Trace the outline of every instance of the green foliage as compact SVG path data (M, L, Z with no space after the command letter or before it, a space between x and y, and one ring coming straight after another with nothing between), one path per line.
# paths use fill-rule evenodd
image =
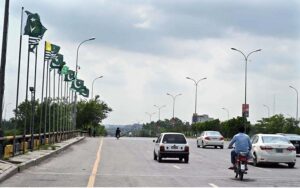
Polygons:
M88 128L95 128L96 126L96 130L99 131L99 134L105 134L104 130L99 125L102 121L102 120L106 118L108 113L112 111L112 110L107 104L102 101L99 100L99 96L97 96L93 99L91 99L88 101L82 100L78 102L77 109L77 128L84 130L88 130Z
M258 123L254 125L253 129L252 134L263 133L267 133L271 134L278 133L300 133L300 128L298 127L299 121L297 121L293 118L283 118L285 117L281 114L277 115L275 115L269 118L263 118L263 119L258 121Z

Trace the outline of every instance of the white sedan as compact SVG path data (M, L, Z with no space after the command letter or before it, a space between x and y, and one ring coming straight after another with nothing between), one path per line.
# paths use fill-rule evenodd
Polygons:
M224 138L221 134L220 132L216 131L203 131L197 139L197 147L199 148L201 145L203 149L204 148L207 146L214 146L215 148L220 147L222 150L224 146Z
M252 146L251 153L253 157L253 165L256 166L260 164L261 163L286 163L291 168L295 167L296 159L296 152L295 148L291 142L285 137L281 135L273 134L258 134L253 136L251 140L252 142Z

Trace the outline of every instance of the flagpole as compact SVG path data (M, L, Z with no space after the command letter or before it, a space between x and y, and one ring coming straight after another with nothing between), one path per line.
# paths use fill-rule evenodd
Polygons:
M44 52L44 57L43 70L42 81L42 85L41 100L41 110L40 117L39 132L39 137L40 143L42 143L41 132L42 123L43 117L42 119L43 115L43 109L44 95L43 97L44 93L44 83L45 67L45 54ZM45 42L45 49L46 47L46 40Z
M32 111L32 121L30 125L31 137L31 149L33 152L34 146L34 129L35 121L34 123L35 119L35 101L36 85L36 81L37 69L37 56L38 50L38 46L37 44L35 51L36 49L35 54L35 66L34 79L34 83L33 100L32 105L34 105L32 108L33 110L34 108L34 111Z
M23 137L24 137L23 139L25 143L26 141L27 125L28 109L29 111L28 106L28 91L29 87L28 89L29 74L29 70L30 54L30 49L29 40L28 42L28 51L27 66L27 74L26 83L26 87L25 91L26 89L25 104L25 112L26 116L25 114L24 130ZM23 148L24 150L24 154L25 152L25 147Z
M46 78L46 93L45 91L46 95L45 100L46 101L45 106L45 114L44 129L44 141L46 144L46 136L47 128L46 124L47 126L47 122L48 112L47 114L49 102L48 97L48 87L49 71L49 60L47 60L47 67L46 71L47 69Z
M63 74L61 74L60 77L61 77L60 80L61 84L60 82L61 87L60 98L61 98L60 109L60 123L59 125L60 139L62 134L62 129L64 121L64 104L63 89L66 87L64 86L63 85Z
M56 73L54 68L53 73L53 99L54 103L53 108L53 122L52 126L53 136L54 137L54 136L55 132L54 134L55 128L55 109L56 111L55 105L56 101L55 96L55 81ZM55 140L53 142L54 144ZM55 138L52 138L53 139Z
M60 116L59 110L61 108L59 107L60 105L60 76L58 73L58 85L57 100L57 106L56 113L57 117L56 122L57 120L56 125L56 133L57 131L56 137L56 141L58 138L58 134L57 136L59 129L58 130Z
M49 130L48 135L48 142L51 143L51 132L50 134L51 130L51 104L53 100L52 101L51 94L51 72L49 69L49 100L50 98L49 103L49 117L48 132Z
M21 23L20 32L19 51L18 68L17 86L16 102L15 115L14 131L13 148L13 157L15 154L16 150L15 146L16 142L15 136L16 138L16 129L18 121L17 122L18 116L17 117L18 111L18 106L19 90L20 73L21 60L22 44L22 40L23 32L22 34L23 24L23 19L24 7L22 7L21 12ZM23 142L23 147L25 147L25 142Z

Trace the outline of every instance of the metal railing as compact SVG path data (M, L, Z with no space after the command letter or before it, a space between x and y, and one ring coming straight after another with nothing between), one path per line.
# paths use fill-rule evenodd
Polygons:
M40 134L34 134L33 136L29 134L27 135L19 135L15 136L15 145L13 145L14 140L14 136L10 136L0 137L0 159L7 159L10 157L23 154L29 151L32 151L36 150L50 146L52 146L56 143L75 137L79 135L84 135L84 133L78 130L74 130L76 131L53 132Z

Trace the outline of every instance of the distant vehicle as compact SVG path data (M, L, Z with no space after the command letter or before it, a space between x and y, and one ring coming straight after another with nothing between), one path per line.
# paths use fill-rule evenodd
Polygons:
M280 133L276 133L284 136L295 146L296 150L296 154L300 154L300 135L296 134L290 134Z
M197 145L198 149L201 145L202 148L205 148L207 146L214 146L215 148L220 147L222 150L224 146L224 138L221 134L220 132L216 131L203 131L197 139Z
M285 137L281 135L275 134L258 134L253 136L251 140L252 142L252 146L251 153L253 157L253 166L257 166L261 163L284 163L288 164L288 167L292 168L295 166L296 160L296 150L293 144Z
M189 159L189 147L188 143L184 134L180 133L162 133L158 136L157 140L153 140L155 143L153 155L154 155L154 160L158 160L158 162L162 162L162 158L179 158L180 161L184 160L185 163L188 163Z

